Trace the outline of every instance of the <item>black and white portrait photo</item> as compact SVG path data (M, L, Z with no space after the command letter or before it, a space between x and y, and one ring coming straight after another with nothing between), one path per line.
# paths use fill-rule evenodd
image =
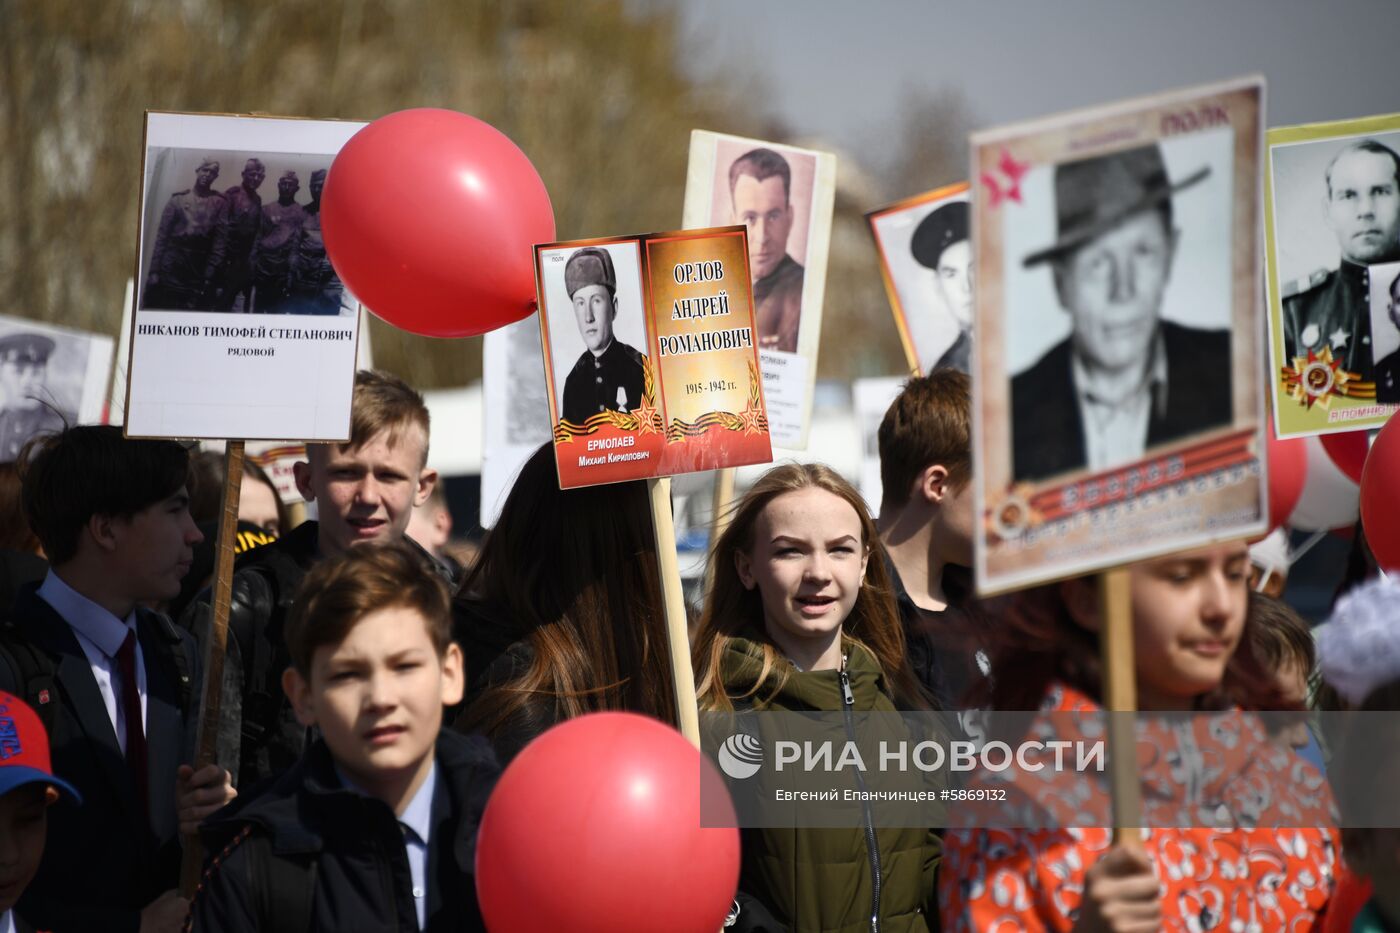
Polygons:
M1274 217L1274 258L1278 274L1280 317L1276 327L1282 331L1282 363L1330 348L1331 354L1353 378L1365 384L1373 381L1380 354L1373 344L1369 297L1371 268L1400 259L1400 132L1273 145L1270 150Z
M560 418L577 426L606 411L633 412L644 399L647 339L638 244L633 241L540 252L554 383Z
M113 338L46 326L24 319L0 316L0 462L15 461L26 441L38 435L57 431L72 425L99 420L113 357Z
M189 310L215 312L349 316L356 312L326 254L321 227L320 199L331 157L324 155L153 147L149 150L140 298L141 310Z
M1231 273L1233 134L1229 127L1031 169L1022 181L1026 223L1006 226L1006 351L1011 380L1012 477L1016 482L1037 480L1081 470L1104 471L1141 460L1157 447L1232 424Z
M349 413L360 334L359 303L343 287L327 255L322 229L321 196L337 153L366 124L347 121L147 111L126 415L129 436L266 440L344 441L349 435Z
M971 371L974 272L970 236L970 210L965 183L915 197L867 215L879 251L891 303L912 370L928 373L941 368L954 368L964 372Z
M1375 358L1375 374L1376 401L1385 404L1400 404L1400 261L1370 266L1369 285L1369 324L1372 336L1372 348Z

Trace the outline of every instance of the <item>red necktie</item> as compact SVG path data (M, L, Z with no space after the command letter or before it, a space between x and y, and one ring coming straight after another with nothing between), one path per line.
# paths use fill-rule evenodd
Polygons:
M117 654L121 680L121 703L126 729L126 761L131 771L138 798L141 813L148 818L147 746L137 680L136 649L136 634L130 629Z

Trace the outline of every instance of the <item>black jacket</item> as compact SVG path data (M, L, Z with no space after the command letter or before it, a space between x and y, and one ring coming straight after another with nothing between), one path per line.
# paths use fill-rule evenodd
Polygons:
M622 343L615 337L599 358L586 349L565 379L563 394L563 419L580 426L590 417L606 410L619 410L619 391L623 394L625 410L631 412L642 402L645 390L644 355L632 347Z
M1017 482L1044 479L1086 467L1087 460L1084 430L1072 374L1069 337L1046 353L1036 364L1011 380L1013 455L1013 477ZM1154 404L1145 445L1149 448L1228 424L1233 422L1230 337L1229 331L1208 331L1161 321L1168 376L1165 412L1159 413Z
M182 712L170 638L178 636L192 682L189 697L199 697L199 661L193 640L157 614L137 608L137 631L147 673L148 819L139 810L136 791L87 658L68 624L30 585L21 590L12 614L18 629L53 661L57 691L51 740L54 773L74 785L84 800L82 807L62 804L49 809L47 843L39 871L19 901L18 912L37 927L58 933L125 932L138 930L140 909L177 884L180 856L174 797L177 767L192 758L196 714ZM0 663L0 690L20 692L8 664Z
M328 748L318 739L296 766L252 799L238 799L204 823L201 833L208 854L204 875L192 905L193 933L255 932L260 928L254 905L261 901L254 879L259 878L247 834L265 835L276 858L315 860L310 931L381 933L418 930L409 865L399 824L389 805L343 788L336 774ZM443 731L436 744L438 781L433 810L434 826L429 844L427 933L485 930L475 895L475 847L481 816L500 769L484 739Z
M223 702L218 743L218 763L230 771L238 788L247 790L291 768L306 747L306 729L298 723L281 687L281 674L291 664L283 633L294 595L306 573L321 559L318 543L319 524L308 520L278 540L240 555L233 577L225 659ZM180 623L194 632L203 646L210 620L210 595L206 592L188 608ZM419 552L426 563L452 586L456 584L449 571L407 536L403 541Z

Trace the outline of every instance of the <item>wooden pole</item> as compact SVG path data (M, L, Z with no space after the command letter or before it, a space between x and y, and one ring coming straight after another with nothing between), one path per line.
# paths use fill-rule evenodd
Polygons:
M710 536L710 544L712 548L728 526L735 488L735 469L731 467L716 470L714 487Z
M665 612L666 627L677 709L677 720L681 733L698 748L700 743L696 692L692 665L685 603L678 563L670 497L671 481L669 477L647 479L653 523L655 545Z
M220 723L224 665L244 457L244 441L236 440L227 442L225 461L225 484L216 544L215 571L212 587L212 617L205 649L203 672L203 686L193 766L196 771L217 759L217 742ZM180 892L186 899L193 896L201 875L203 851L197 834L183 839L183 857L180 880Z
M1103 675L1104 707L1108 714L1107 745L1113 813L1114 840L1118 845L1141 848L1141 805L1135 734L1133 717L1121 714L1136 711L1135 668L1129 570L1125 568L1114 568L1100 575L1100 640Z

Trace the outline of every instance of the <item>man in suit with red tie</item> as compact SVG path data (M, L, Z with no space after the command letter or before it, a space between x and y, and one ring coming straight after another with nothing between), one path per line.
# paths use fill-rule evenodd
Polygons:
M43 583L22 588L13 609L7 649L0 657L0 689L22 696L49 722L55 773L78 789L84 808L52 811L47 845L38 873L20 901L19 912L38 927L58 932L99 930L126 933L173 933L181 927L188 904L174 892L180 864L179 834L234 796L226 774L214 766L190 772L200 679L193 638L145 606L175 597L201 536L189 514L188 450L174 442L126 440L117 426L78 426L44 438L21 458L24 510L51 563Z

